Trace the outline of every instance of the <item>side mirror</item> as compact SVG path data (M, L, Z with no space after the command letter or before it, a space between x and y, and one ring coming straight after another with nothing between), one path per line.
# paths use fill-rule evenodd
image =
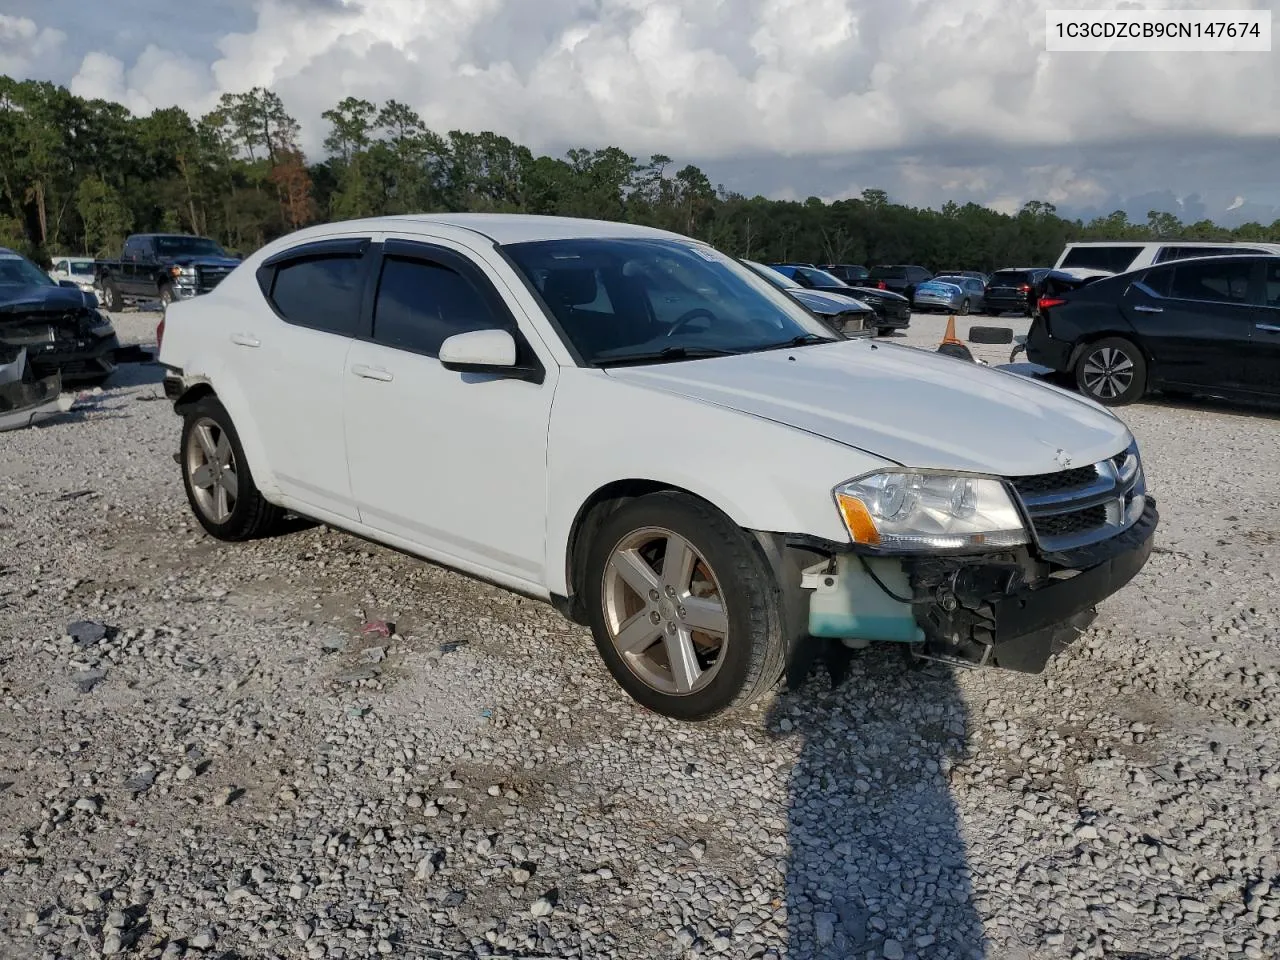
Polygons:
M439 348L438 359L445 369L466 373L491 374L540 383L545 376L541 367L528 367L517 365L518 350L515 338L510 331L497 329L485 329L456 334L445 339Z

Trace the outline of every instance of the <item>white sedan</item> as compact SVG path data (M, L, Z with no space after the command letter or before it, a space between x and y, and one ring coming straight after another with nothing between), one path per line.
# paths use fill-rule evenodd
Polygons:
M1131 434L1110 411L1053 387L912 348L838 338L802 307L733 259L689 237L625 224L527 216L441 215L379 218L314 227L280 239L248 258L209 295L169 306L160 355L168 394L184 419L179 459L191 507L208 533L228 541L266 535L289 510L545 600L592 630L599 652L619 683L644 705L671 716L698 720L749 703L776 687L787 669L818 653L880 642L902 643L921 656L1034 671L1092 618L1095 604L1128 581L1146 562L1157 518Z

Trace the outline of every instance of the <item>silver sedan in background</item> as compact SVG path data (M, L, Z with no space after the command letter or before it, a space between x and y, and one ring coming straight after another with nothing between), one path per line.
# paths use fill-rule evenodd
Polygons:
M985 288L982 282L973 277L954 275L942 275L917 286L913 300L914 307L918 310L926 311L933 310L964 315L983 309Z

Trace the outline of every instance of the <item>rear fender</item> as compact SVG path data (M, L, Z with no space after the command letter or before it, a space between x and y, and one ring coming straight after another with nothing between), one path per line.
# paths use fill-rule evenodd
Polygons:
M234 378L226 376L216 378L205 375L183 377L183 391L175 402L175 410L181 412L185 398L209 387L229 415L238 435L255 484L269 501L274 502L279 495L279 484L271 468L271 462L251 412L251 406Z

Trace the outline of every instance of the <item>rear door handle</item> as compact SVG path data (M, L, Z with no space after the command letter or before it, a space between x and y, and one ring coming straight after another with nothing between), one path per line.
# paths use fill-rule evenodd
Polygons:
M237 333L231 335L230 339L234 343L242 346L255 348L260 346L260 341L256 338L249 334Z
M1256 325L1256 329L1272 333L1280 333L1280 325L1266 324L1260 324L1262 323Z
M1137 305L1133 308L1135 312L1150 313L1160 313L1164 312L1164 308L1141 305Z
M363 364L353 364L350 371L357 376L368 379L384 382L391 382L393 379L393 374L384 368L367 366Z

